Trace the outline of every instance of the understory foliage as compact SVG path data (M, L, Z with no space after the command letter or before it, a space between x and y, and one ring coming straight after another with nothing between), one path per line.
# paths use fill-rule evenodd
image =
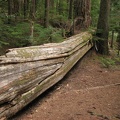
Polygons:
M30 45L38 45L51 42L59 42L63 40L62 33L61 29L57 29L52 27L45 28L39 24L35 23L34 26L33 32L34 31L33 37L32 39L34 40L31 40L31 27L30 23L24 22L20 22L22 23L18 23L13 25L9 24L11 25L2 25L0 29L0 44L3 45L9 45L15 47L22 47Z
M80 1L78 7L80 9L75 9L75 6L78 1L76 0L75 1L71 0L66 0L62 1L58 0L41 0L43 1L37 0L0 0L0 43L1 47L7 46L12 47L20 47L34 45L38 45L51 42L58 42L63 41L64 38L71 36L74 34L73 29L80 23L86 24L84 26L90 27L89 26L89 24L84 22L86 21L90 21L90 0L86 0L88 1L86 3L85 0ZM75 18L75 13L79 12L79 11L83 12ZM79 6L87 6L84 9ZM80 30L85 28L79 28L79 32ZM75 23L73 22L76 21Z
M91 13L92 21L91 25L94 29L97 25L97 23L99 15L99 10L100 12L99 8L100 4L100 0L91 0Z
M118 31L120 28L120 16L119 18L120 10L120 1L118 0L111 0L111 8L110 21L110 30L112 31L113 30Z
M113 56L102 56L97 59L99 59L101 64L102 64L102 66L106 68L115 67L119 65L120 65L120 57L115 55L116 56L111 55Z
M52 2L52 0L51 0L50 5L49 14L49 20L51 23L48 28L45 28L44 25L44 18L45 6L44 8L45 1L33 0L24 0L24 3L23 1L15 0L17 1L5 0L6 1L0 0L0 47L8 46L13 47L20 47L32 45L38 45L51 42L59 42L63 40L63 36L61 26L56 26L60 23L65 23L67 20L67 3L66 1L62 3L62 11L60 11L64 14L59 14L59 9L57 8L58 4L58 0ZM31 21L32 22L34 23L32 27L31 25ZM35 5L34 3L35 1Z
M100 57L101 65L102 63L103 67L109 68L111 66L115 65L115 60L114 60L110 58L104 57Z
M97 29L97 24L100 11L100 0L88 0L80 0L82 1L74 0L0 0L0 47L3 48L3 47L8 46L8 48L13 47L21 47L33 45L40 45L46 43L56 42L60 42L64 40L64 39L80 32L83 30L87 30L89 26L93 29ZM120 45L119 35L120 25L120 16L119 18L120 10L120 1L118 0L111 0L110 17L109 19L110 25L109 33L113 33L114 30L114 41L117 39L117 49ZM95 38L95 41L98 41L98 38ZM113 34L111 34L111 39L113 35ZM110 40L110 44L112 43Z
M118 0L111 0L111 10L110 14L111 12L110 17L110 34L111 32L110 36L111 34L110 39L110 43L111 45L110 44L111 48L119 50L118 51L118 55L120 55L120 16L119 18L120 10L120 1Z

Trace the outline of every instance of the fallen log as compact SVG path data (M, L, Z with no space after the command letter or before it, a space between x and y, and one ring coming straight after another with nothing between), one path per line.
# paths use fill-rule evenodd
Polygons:
M0 118L5 117L7 118L13 115L24 107L49 88L55 84L62 79L71 68L75 65L78 60L84 56L87 51L91 49L92 45L91 42L92 36L89 32L84 32L69 38L63 42L61 43L55 43L47 44L39 46L35 46L20 48L9 49L9 52L4 55L5 56L0 56Z

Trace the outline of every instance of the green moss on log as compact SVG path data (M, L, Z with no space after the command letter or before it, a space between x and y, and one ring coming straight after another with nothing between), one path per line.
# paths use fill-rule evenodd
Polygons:
M90 34L87 35L85 36L86 35L82 36L83 41L85 42L92 39L92 35Z

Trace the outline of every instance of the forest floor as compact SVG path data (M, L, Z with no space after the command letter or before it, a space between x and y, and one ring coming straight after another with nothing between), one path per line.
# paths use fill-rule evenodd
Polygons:
M65 76L63 80L43 94L29 105L23 110L9 120L120 120L120 66L109 68L105 68L103 67L95 54L91 54L93 55L90 57L85 58L81 61L78 62L69 73Z

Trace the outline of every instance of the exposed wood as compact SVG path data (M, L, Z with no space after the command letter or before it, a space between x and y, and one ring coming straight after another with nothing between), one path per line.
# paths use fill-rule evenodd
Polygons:
M76 63L79 59L83 57L88 50L91 49L92 45L90 41L91 41L92 37L90 33L86 32L82 33L72 37L61 43L53 43L47 44L40 46L33 46L29 47L21 48L10 49L8 53L7 52L5 56L0 56L0 118L5 117L9 117L13 115L24 107L41 94L49 88L55 84L63 78L66 74Z
M0 87L1 87L0 92L0 103L3 103L8 102L15 98L16 96L25 92L25 91L29 91L32 88L37 84L38 84L43 80L54 73L54 72L60 68L62 64L54 64L56 65L46 66L34 69L19 73L10 75L2 78L2 81Z
M61 43L57 44L56 43L41 45L43 46L36 46L28 47L13 49L9 49L9 52L4 56L0 57L0 64L7 63L13 63L24 62L33 61L49 59L56 58L65 57L69 55L69 51L70 52L76 48L78 46L84 43L85 42L89 42L88 38L89 39L91 39L91 35L89 33L85 32L80 34L79 34L73 37L69 38L65 41Z

